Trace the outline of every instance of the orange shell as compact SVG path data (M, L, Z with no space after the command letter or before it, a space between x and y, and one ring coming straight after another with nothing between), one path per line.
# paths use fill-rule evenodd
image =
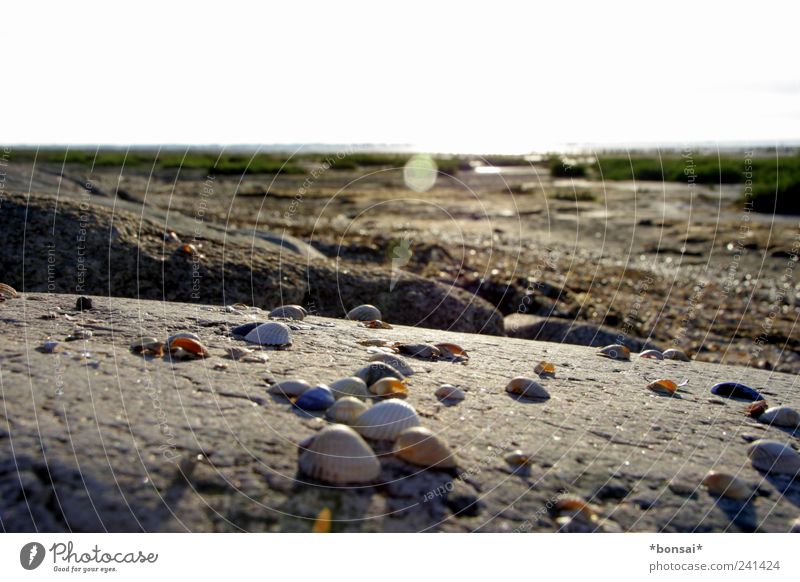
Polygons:
M326 507L321 510L318 515L316 519L312 529L312 533L331 533L331 522L332 514L330 509Z
M190 338L175 338L169 345L170 352L172 352L178 348L180 348L198 357L208 357L209 353L205 347L200 343Z
M555 365L550 362L542 361L534 367L534 372L539 375L554 375L556 370Z
M372 384L369 388L370 392L384 398L405 398L408 394L408 389L405 383L398 379L389 377L385 377Z
M434 344L437 349L439 349L442 355L452 357L469 358L467 352L460 346L456 344L450 343L437 343L439 344Z
M754 402L749 405L745 409L746 414L754 418L758 418L770 407L765 399L760 401Z
M661 394L672 395L677 391L677 384L671 380L667 379L659 379L647 385L647 388L653 391Z

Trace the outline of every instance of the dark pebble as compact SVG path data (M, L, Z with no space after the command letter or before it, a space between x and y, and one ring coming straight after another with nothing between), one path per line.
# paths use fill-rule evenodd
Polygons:
M77 299L76 304L76 309L79 311L92 310L92 300L88 297L82 296Z
M630 493L630 489L624 485L612 483L608 483L599 488L593 495L592 497L598 501L611 500L620 500L626 497Z
M478 515L481 510L481 503L475 495L467 493L463 493L449 492L445 504L456 517L473 517Z

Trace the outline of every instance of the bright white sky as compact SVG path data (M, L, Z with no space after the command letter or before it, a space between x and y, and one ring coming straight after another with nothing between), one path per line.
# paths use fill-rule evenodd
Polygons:
M323 143L407 143L438 151L528 151L571 142L617 143L768 140L800 140L800 72L797 41L798 10L792 2L728 2L698 7L699 2L499 2L280 2L270 6L238 1L173 3L137 0L124 9L114 2L6 2L2 9L2 143L212 144Z

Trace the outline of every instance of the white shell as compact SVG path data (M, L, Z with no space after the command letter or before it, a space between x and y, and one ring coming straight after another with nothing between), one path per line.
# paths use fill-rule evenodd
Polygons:
M280 322L269 322L260 325L253 329L245 336L245 340L251 343L270 346L287 346L292 344L290 327Z
M619 344L612 344L602 348L598 351L598 355L612 359L624 361L630 360L630 350L626 346Z
M773 474L779 474L796 475L800 474L800 455L788 445L777 441L765 440L757 440L748 447L747 454L754 468Z
M443 469L456 467L457 462L448 444L430 430L421 426L416 426L405 430L397 438L394 448L394 453L397 457L413 464L425 467L433 467Z
M653 349L649 349L640 353L639 356L641 358L650 359L663 360L664 358L663 353L658 350Z
M345 396L336 401L327 411L327 416L331 421L346 424L350 424L354 421L367 410L367 405L357 398L350 396Z
M410 376L414 374L413 370L406 360L400 356L395 354L377 353L368 358L370 362L382 362L392 367L400 372L405 376Z
M776 426L788 428L795 428L800 426L800 413L793 409L787 406L780 406L767 409L758 419L759 422Z
M662 353L663 359L675 360L678 361L687 362L691 361L689 357L682 351L677 349L667 349Z
M542 400L551 398L549 394L543 386L534 380L520 376L511 380L506 387L506 392L532 399L538 399Z
M366 304L354 308L347 313L346 318L350 320L363 321L382 320L383 318L379 309L372 305Z
M411 405L404 401L396 399L392 399L380 402L362 414L355 422L353 426L364 436L371 439L394 441L404 430L420 424L416 411Z
M307 381L299 379L286 379L275 383L268 388L268 393L284 396L290 398L299 396L313 387Z
M307 312L300 305L287 305L276 308L269 312L268 317L273 318L287 318L295 320L303 320L306 316Z
M342 424L335 424L322 429L315 437L306 450L301 453L299 460L300 470L309 477L333 484L358 484L373 482L380 473L380 463L372 450L359 434L349 427Z
M353 376L340 379L330 383L329 385L334 398L342 398L346 396L353 396L362 400L371 397L366 384L363 379Z
M464 391L450 384L443 384L435 392L435 396L441 400L452 401L460 401L465 399L466 395Z

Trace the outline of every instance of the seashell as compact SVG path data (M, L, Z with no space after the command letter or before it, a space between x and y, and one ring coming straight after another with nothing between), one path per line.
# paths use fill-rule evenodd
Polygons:
M593 524L597 522L597 516L593 508L581 498L573 496L568 496L560 499L553 505L552 512L557 521L564 523L568 520L578 520L586 524Z
M616 360L626 361L630 360L630 349L626 346L619 344L614 344L603 347L596 353L601 356Z
M306 450L301 453L298 464L301 471L309 477L335 485L354 484L362 484L374 481L380 474L380 463L372 450L362 437L351 428L342 424L333 424L322 429L315 437Z
M239 360L245 357L254 353L254 350L238 346L227 347L225 350L229 358L233 360Z
M354 308L346 314L346 319L358 321L365 321L382 320L383 318L379 309L372 305L366 304Z
M365 437L369 439L394 441L404 430L420 424L416 411L411 405L404 401L396 399L390 399L376 404L363 413L354 423L354 428Z
M380 353L376 353L369 358L369 361L374 362L382 362L390 366L405 376L410 376L414 374L413 370L406 360L400 356L395 354Z
M555 376L555 365L547 361L543 361L535 366L534 371L537 375L542 376Z
M792 523L789 533L800 533L800 518L796 518Z
M294 320L302 320L306 317L307 313L301 306L295 305L287 305L276 308L269 312L268 317L273 318L286 318Z
M191 339L197 342L202 342L201 338L197 335L191 332L180 332L175 334L168 337L164 345L169 349L171 344L173 340L182 338Z
M663 360L664 356L662 352L658 350L652 349L642 351L639 355L640 358L650 359Z
M308 382L298 379L287 379L275 383L270 386L267 391L271 394L283 396L289 398L297 397L301 395L312 388Z
M0 283L0 301L4 301L10 299L17 298L18 294L16 290L12 287L4 283Z
M780 406L767 409L758 419L760 422L771 425L788 428L797 428L800 424L800 413L793 409L787 406Z
M719 497L725 497L736 500L743 501L749 499L753 493L753 489L740 479L732 475L725 473L719 473L711 470L701 482L707 489L710 494Z
M133 352L145 356L162 357L164 353L164 344L155 338L149 337L143 337L132 343L130 347Z
M508 454L504 457L505 461L510 465L514 467L519 467L530 466L533 460L531 455L522 451L518 449Z
M188 243L180 245L177 251L186 255L194 255L203 256L199 254L199 247L193 244Z
M771 474L784 474L794 476L800 474L800 455L788 445L777 441L767 440L757 440L748 447L747 454L754 468L758 469Z
M756 401L747 406L745 409L746 414L753 418L758 419L769 407L769 406L766 400L759 400L761 401Z
M397 346L400 353L413 357L424 359L433 359L439 357L440 353L440 350L434 346L429 344L401 344Z
M331 421L346 424L351 424L362 414L367 410L367 405L357 398L350 396L346 396L337 400L327 411L327 416Z
M312 528L312 533L330 533L331 529L332 511L326 507L319 512Z
M366 383L361 379L357 377L348 377L337 380L329 385L334 396L337 399L350 396L363 400L370 397Z
M711 393L720 396L730 398L738 398L753 401L757 401L764 400L763 396L757 391L743 384L735 382L723 382L715 385L711 388Z
M424 467L434 467L444 469L456 467L457 463L452 451L444 441L430 430L421 426L416 426L404 430L398 437L395 443L394 450L395 456L410 463Z
M370 392L380 397L391 398L405 398L408 394L408 389L404 382L396 378L387 377L379 380L369 387Z
M440 357L447 359L469 359L469 356L466 351L459 345L451 343L438 343L433 346L440 351Z
M401 379L401 380L405 378L404 374L388 364L381 362L373 362L358 370L354 375L364 381L366 385L370 386L381 379L387 377Z
M543 400L549 399L550 395L541 384L531 379L523 377L516 377L509 382L505 390L510 393L530 399Z
M231 330L231 334L235 336L246 337L250 332L263 323L264 322L250 322L236 327Z
M380 320L371 320L367 321L364 321L359 324L360 326L372 329L393 329L393 326Z
M208 357L210 355L207 349L199 341L186 337L175 337L167 346L171 354L175 352L177 349L181 349L195 357L202 358Z
M677 390L677 384L671 380L667 379L659 379L647 385L647 388L657 393L666 395L670 396L674 395Z
M442 384L435 392L435 396L441 400L454 402L455 401L461 401L465 399L466 395L464 391L450 384Z
M673 360L685 362L690 362L691 360L686 353L681 350L675 349L667 349L662 353L663 359L669 360Z
M245 336L245 340L251 343L262 345L280 347L287 346L291 346L292 342L290 329L287 325L277 322L264 323L253 329Z
M335 399L329 387L322 385L318 385L302 393L294 403L299 408L306 411L312 411L327 410L335 403Z

